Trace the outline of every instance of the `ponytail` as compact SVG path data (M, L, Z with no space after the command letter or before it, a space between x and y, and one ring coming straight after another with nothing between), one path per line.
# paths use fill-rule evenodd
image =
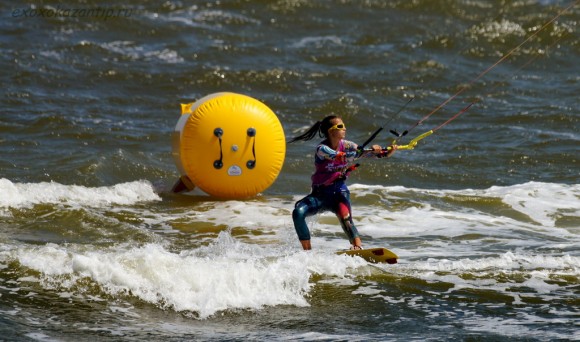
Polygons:
M303 134L293 138L287 143L292 143L298 141L307 141L313 139L318 133L319 137L324 137L328 138L328 131L332 126L331 121L339 117L337 116L331 115L326 117L321 121L317 121L308 131Z

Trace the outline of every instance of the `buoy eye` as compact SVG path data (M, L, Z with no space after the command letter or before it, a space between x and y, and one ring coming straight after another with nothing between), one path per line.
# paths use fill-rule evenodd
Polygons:
M221 169L223 166L223 161L222 163L223 157L222 144L222 140L221 138L223 134L223 130L219 127L214 129L214 135L219 138L220 155L220 159L214 161L213 165L215 169Z
M255 143L256 129L252 127L251 127L247 129L247 135L250 137L254 138L252 148L253 160L251 160L247 161L246 165L248 169L252 169L256 166L256 162Z

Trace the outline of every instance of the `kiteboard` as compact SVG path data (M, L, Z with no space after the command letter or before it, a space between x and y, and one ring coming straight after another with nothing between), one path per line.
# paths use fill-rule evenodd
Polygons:
M385 248L367 248L369 249L353 250L342 250L337 252L337 254L345 254L351 256L357 256L362 258L369 262L374 263L381 263L396 264L398 257L395 253Z

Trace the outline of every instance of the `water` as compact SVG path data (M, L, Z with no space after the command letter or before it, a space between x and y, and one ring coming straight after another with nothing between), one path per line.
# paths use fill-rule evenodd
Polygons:
M579 340L580 247L579 78L578 4L571 8L480 79L472 80L569 5L571 1L389 1L234 1L197 3L85 2L81 5L46 0L31 6L0 0L2 88L0 126L0 329L3 339L20 341L123 340ZM472 108L409 151L400 151L388 160L366 161L349 179L355 220L366 246L386 246L401 256L398 265L374 265L333 252L349 246L335 218L329 212L310 219L314 251L301 252L290 217L294 202L308 193L314 142L290 144L281 174L269 190L247 201L217 201L200 192L177 196L168 191L179 176L171 158L171 134L179 116L179 105L218 91L239 92L264 101L278 116L289 138L329 113L340 114L348 125L348 139L361 142L383 124L402 132L465 86L466 90L402 139L401 143L442 123L470 103L479 100ZM385 129L374 142L386 145L390 138ZM116 16L100 17L97 9L115 9ZM397 117L392 117L412 96L416 99Z

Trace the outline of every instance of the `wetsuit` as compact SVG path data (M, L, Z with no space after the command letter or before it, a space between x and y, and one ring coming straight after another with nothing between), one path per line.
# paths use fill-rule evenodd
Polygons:
M337 150L334 150L328 146L328 140L324 140L317 146L315 158L315 171L312 177L312 192L308 195L296 203L292 215L294 224L299 240L310 240L310 234L305 218L319 212L328 210L334 212L337 216L344 231L352 245L354 240L359 234L352 220L350 198L350 193L345 183L345 177L341 174L348 165L349 160L353 160L358 154L357 145L350 141L342 139L339 143Z

